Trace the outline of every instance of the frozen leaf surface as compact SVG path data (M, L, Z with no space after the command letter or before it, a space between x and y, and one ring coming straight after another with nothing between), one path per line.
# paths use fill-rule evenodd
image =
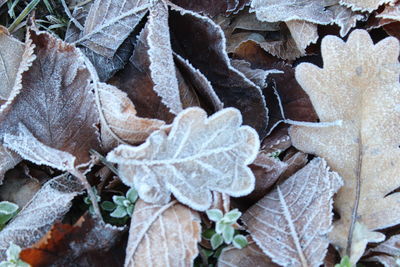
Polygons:
M317 267L321 265L325 256L329 242L327 234L331 230L332 216L332 197L343 182L338 174L329 170L325 161L320 158L315 158L306 166L295 174L258 202L245 213L242 218L253 238L263 251L276 263L282 266L310 266Z
M30 134L38 140L32 142L41 143L45 146L71 154L77 159L76 164L86 163L89 159L89 149L98 147L97 129L95 125L98 121L98 117L94 97L90 83L91 76L79 51L73 46L56 39L47 33L29 30L28 39L32 41L35 46L36 57L28 71L22 73L22 88L18 94L10 100L8 105L1 114L0 136L4 139L6 134L16 136ZM25 128L23 132L19 132L21 124ZM27 151L34 147L26 147Z
M182 7L183 8L214 17L214 16L225 13L234 11L238 8L241 8L242 4L239 7L239 0L202 0L198 1L186 0L174 0L170 1Z
M135 144L144 142L149 135L154 131L158 129L165 124L163 121L152 119L141 118L136 116L136 110L132 102L128 97L126 93L111 85L106 84L98 84L98 90L99 102L102 114L104 117L104 123L102 120L102 128L106 128L102 132L102 139L114 139L123 143Z
M142 146L134 147L122 144L107 155L108 160L118 164L119 172L123 182L136 188L140 197L147 202L154 203L165 203L169 202L171 192L181 202L197 210L205 210L211 205L212 197L210 189L237 197L249 194L254 188L254 176L247 166L255 159L259 146L258 136L254 130L247 126L241 126L242 122L241 116L238 110L231 108L224 109L207 118L206 113L201 108L188 108L179 114L174 121L168 135L164 130L155 131Z
M51 227L56 220L61 220L64 215L70 208L72 199L76 196L83 190L81 183L76 179L64 174L49 181L39 190L33 198L5 228L0 233L0 250L1 256L4 260L4 253L11 241L12 242L22 247L27 247L38 241Z
M169 203L165 205L148 204L141 200L139 200L136 205L132 218L126 256L125 265L130 267L137 266L192 266L194 258L198 255L197 243L201 240L200 234L201 232L200 219L197 213L175 201Z
M399 45L395 38L387 38L374 45L367 31L357 30L351 33L346 43L337 37L329 36L324 38L321 47L325 68L321 69L312 64L306 63L299 65L296 70L296 77L303 89L307 92L322 123L341 120L341 125L321 128L298 126L292 127L290 133L294 146L307 153L315 154L326 159L329 165L343 177L345 185L339 192L335 201L335 206L341 218L335 224L330 239L355 262L359 257L368 242L383 240L383 234L372 231L400 224L400 209L398 213L399 193L392 193L400 184L398 177L399 170L396 162L400 159L399 138L400 127L398 123L400 116L399 106L400 88L398 79L400 68L398 61ZM356 221L363 231L355 231ZM352 237L358 232L358 243Z
M385 4L386 3L390 3L392 4L396 2L396 0L340 0L340 4L350 7L351 7L352 10L359 11L366 11L371 12L377 9L381 5Z
M81 36L75 43L79 43L89 48L93 51L105 57L112 58L119 47L134 29L146 13L151 1L147 0L125 0L121 1L117 0L96 0L91 7Z
M340 36L343 37L349 32L351 28L355 27L358 20L359 21L365 19L366 16L360 13L361 12L352 11L351 9L341 5L337 4L329 7L327 9L333 12L333 20L332 22L336 24L340 27Z

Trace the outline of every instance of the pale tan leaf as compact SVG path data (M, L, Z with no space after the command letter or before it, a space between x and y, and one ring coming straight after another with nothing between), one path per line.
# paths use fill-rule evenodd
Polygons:
M365 19L365 15L359 12L353 11L351 9L341 5L337 4L329 7L327 9L333 12L333 18L332 23L333 23L337 24L340 28L340 36L343 37L350 31L350 29L356 26L357 21Z
M149 135L154 131L158 129L165 124L163 121L152 119L141 118L136 115L136 110L132 102L128 97L126 93L111 85L102 83L97 86L100 107L102 114L104 117L104 121L102 121L102 129L105 128L102 132L102 136L103 144L106 148L111 146L108 144L104 144L104 139L109 140L113 138L117 141L130 144L135 144L144 142Z
M0 258L4 260L5 258L4 252L8 248L10 243L12 242L22 247L27 247L38 241L51 227L56 221L61 220L64 215L70 208L72 199L76 196L83 190L81 183L76 179L70 176L64 174L55 178L48 182L37 192L33 198L18 214L0 233Z
M340 0L340 4L351 8L352 10L357 11L362 11L362 12L366 11L371 12L377 9L378 9L379 6L387 3L392 4L396 2L398 0Z
M292 21L287 21L286 24L290 32L291 36L295 42L296 46L303 56L304 54L305 56L305 50L311 43L315 43L318 39L317 26L316 24L305 21L299 20L290 20Z
M38 162L35 148L42 152L59 150L61 154L69 153L76 159L75 164L81 164L89 161L89 149L98 148L99 144L97 129L95 125L99 121L94 96L90 82L91 76L80 52L73 46L56 39L47 33L29 29L27 38L35 45L36 58L27 72L22 73L22 88L12 96L0 115L0 135L3 140L7 136L25 136L30 135L35 137L35 147L21 147L23 144L14 144L19 146L18 150L25 149L27 159ZM61 164L58 168L64 171L66 166L70 167L72 158L68 159L68 164ZM22 132L20 125L26 128ZM39 143L43 143L44 147L40 147ZM53 160L49 154L48 159ZM28 154L33 157L28 158ZM62 159L57 162L62 163Z
M254 205L243 215L242 219L247 226L252 237L264 252L276 263L282 266L303 266L318 267L323 261L329 244L328 233L331 229L332 217L332 197L342 184L342 180L337 173L330 171L325 161L320 158L315 158L307 165Z
M232 246L223 249L220 256L218 258L218 262L217 267L276 267L280 266L274 263L273 263L271 259L263 253L261 249L257 245L254 241L250 241L248 246L242 249L238 249Z
M80 38L74 42L81 44L89 48L93 51L108 58L112 58L116 51L144 16L151 4L149 0L125 0L121 1L117 0L96 0L91 7Z
M211 204L212 199L210 189L237 197L249 194L254 188L254 176L247 166L255 159L259 148L258 134L250 126L241 126L242 122L241 114L237 109L231 108L224 109L207 118L205 111L199 108L187 108L176 117L168 134L162 130L157 131L150 135L146 142L140 146L136 147L121 145L108 154L107 158L110 162L117 163L121 179L128 185L133 186L137 189L140 197L147 202L154 203L165 203L169 202L171 192L181 202L197 210L206 210Z
M296 67L296 79L308 94L321 121L322 128L299 126L291 127L290 134L294 146L307 153L311 153L325 158L333 170L337 171L345 180L345 185L339 192L335 201L335 207L340 215L330 236L333 243L349 256L352 241L351 237L356 220L367 228L369 234L359 240L368 239L376 242L377 236L371 231L392 226L400 223L399 193L390 194L400 186L399 171L396 162L400 159L399 138L400 127L398 123L400 116L399 102L400 98L400 85L398 80L400 69L398 61L399 43L395 38L387 38L374 45L368 33L362 30L356 30L351 33L346 43L337 37L329 36L323 39L321 47L324 64L323 70L312 64L304 63ZM326 122L334 122L333 126L327 126ZM354 212L354 204L358 205Z
M258 19L261 21L273 22L297 20L302 20L319 24L328 24L331 22L333 13L325 8L325 7L329 6L332 0L252 0L250 11L256 13Z
M136 203L131 223L128 243L126 252L125 267L142 266L192 266L194 258L198 255L197 243L201 240L201 228L199 215L195 212L175 201L169 203L165 205L148 204L141 200Z
M150 74L154 84L153 89L161 99L161 100L170 110L174 114L178 114L182 109L182 105L180 98L178 83L176 76L175 67L170 40L168 20L168 6L162 1L158 1L150 10L148 25L148 31L147 40L149 47L148 53L150 62Z

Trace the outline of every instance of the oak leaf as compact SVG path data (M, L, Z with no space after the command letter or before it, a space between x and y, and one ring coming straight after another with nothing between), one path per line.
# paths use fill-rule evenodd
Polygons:
M342 180L337 173L330 171L325 161L320 158L316 158L284 182L249 209L243 215L242 219L258 246L276 263L282 266L312 266L316 267L321 265L325 256L329 243L327 234L331 230L332 216L332 197L342 184Z
M197 212L193 211L185 206L178 203L176 200L164 205L148 204L141 200L136 203L131 223L128 243L126 251L125 267L142 266L192 266L194 258L198 255L197 243L201 240L201 231L200 218Z
M254 176L247 166L255 159L259 146L258 134L250 126L241 126L242 122L241 116L238 110L231 108L224 109L207 118L205 111L199 108L187 108L176 117L168 134L163 130L155 131L142 146L134 147L122 144L108 154L107 158L110 162L117 163L120 177L127 185L134 186L138 191L140 198L147 202L154 203L169 203L171 192L181 202L197 210L206 210L211 204L212 199L210 189L237 197L249 194L254 188Z
M399 193L390 194L400 186L400 182L397 178L399 172L396 162L400 157L399 145L400 141L398 134L400 127L398 123L400 112L398 107L400 87L398 79L400 68L398 60L399 44L395 38L389 37L374 45L368 33L362 30L356 30L351 33L346 43L337 37L329 36L324 38L321 46L324 68L319 68L313 64L303 63L296 68L296 79L308 94L324 127L293 126L289 132L294 146L307 153L315 154L326 159L329 165L343 177L345 185L339 192L335 201L335 207L340 215L340 220L335 222L334 229L330 236L331 241L355 262L361 257L367 243L382 241L384 235L373 230L386 228L400 223L400 216L398 210ZM326 122L340 122L328 127Z

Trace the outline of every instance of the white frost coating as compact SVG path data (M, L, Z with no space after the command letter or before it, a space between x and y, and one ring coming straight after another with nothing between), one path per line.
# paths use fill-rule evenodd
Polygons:
M94 4L92 5L87 18L81 38L73 43L81 43L97 53L106 57L112 58L118 48L133 30L143 17L148 9L151 5L148 0L96 0Z
M341 29L340 30L340 36L342 37L346 36L350 29L356 26L357 21L362 20L366 18L366 15L358 12L352 11L351 9L341 5L340 6L339 4L328 7L329 10L333 12L333 20L331 24L334 23L338 25Z
M140 197L147 202L154 203L165 203L169 201L171 192L181 202L197 210L206 210L211 204L212 198L210 190L216 191L237 197L249 194L254 188L255 179L253 174L247 166L256 158L259 147L259 139L255 130L247 126L241 126L242 122L241 114L237 109L231 108L224 109L207 118L205 111L199 108L187 108L175 118L168 136L164 130L155 131L142 146L134 147L122 144L107 155L108 160L118 164L119 172L123 182L137 188Z
M331 172L325 161L320 158L315 158L305 167L293 175L249 209L242 218L253 238L263 251L277 264L286 267L320 266L323 262L329 243L327 235L332 228L332 198L334 194L343 184L342 180L337 173Z
M377 9L378 9L379 6L384 4L387 3L391 5L395 3L397 1L395 0L340 0L340 4L350 8L354 11L359 11L363 12L368 11L366 12L371 12Z
M38 241L50 228L55 222L61 220L64 215L70 208L72 199L82 191L82 187L80 183L76 178L69 177L64 174L55 178L54 178L45 184L43 186L32 199L19 213L0 233L0 261L5 259L4 251L9 247L10 241L22 247L27 247Z
M45 145L35 138L24 125L20 123L19 126L19 132L18 136L7 134L4 135L4 146L18 153L21 157L34 163L38 165L45 165L50 166L63 171L69 171L74 169L74 165L75 157L69 153L58 150Z
M147 37L147 41L149 46L148 54L150 62L150 74L154 84L153 90L160 96L161 100L170 110L174 114L178 114L182 109L182 104L180 98L179 87L176 75L175 65L173 60L168 23L168 8L161 0L150 9L148 25L149 32Z
M198 214L187 207L180 204L175 200L165 205L147 204L140 199L135 206L135 210L133 215L131 223L128 243L126 251L125 267L142 266L159 266L161 262L163 266L192 266L194 258L198 255L197 243L201 240L200 232L201 233L200 219Z

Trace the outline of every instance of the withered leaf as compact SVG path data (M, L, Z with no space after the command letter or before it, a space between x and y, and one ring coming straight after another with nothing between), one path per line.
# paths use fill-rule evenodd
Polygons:
M27 159L35 160L35 149L40 149L40 143L54 151L58 150L65 154L69 154L76 159L75 164L82 164L89 160L89 149L98 147L98 140L97 129L95 125L98 121L97 111L93 92L90 84L91 76L79 51L73 46L56 39L49 34L30 29L27 38L32 41L35 46L36 57L28 71L22 73L22 88L18 94L10 100L8 105L0 115L1 122L0 127L0 136L4 139L5 135L10 136L35 136L35 147L24 147ZM62 166L58 166L62 170L66 170Z
M307 165L258 202L247 211L242 218L253 238L263 251L276 263L282 266L311 266L316 267L322 265L329 243L327 233L331 230L332 216L332 197L342 184L342 180L337 173L330 171L325 161L320 158L315 158Z
M383 4L388 3L392 4L396 2L398 0L340 0L340 4L344 5L351 8L352 10L357 11L366 11L371 12L377 9L378 9L379 6Z
M225 107L234 107L240 110L243 116L244 124L249 125L256 129L262 139L265 136L268 117L264 99L260 88L248 79L231 65L226 50L224 33L218 25L208 18L172 5L172 11L169 22L171 33L173 50L183 58L186 59L210 81L216 93L223 103Z
M126 0L122 1L114 0L96 0L91 7L82 33L79 39L74 42L84 45L93 51L105 57L112 58L118 48L134 29L143 17L151 5L150 0Z
M223 249L220 256L218 258L218 267L276 267L280 266L274 263L273 263L271 259L263 253L263 252L257 245L254 241L250 241L248 246L242 249L238 249L232 246Z
M83 189L82 184L75 178L64 174L55 178L43 185L43 187L37 192L33 198L18 214L0 233L0 258L5 259L5 251L11 242L22 247L27 247L38 241L51 227L55 221L60 220L69 209L70 208L72 199L80 193Z
M252 68L250 63L244 60L240 60L234 59L231 62L233 66L244 74L248 79L252 81L258 86L261 88L265 88L267 84L267 78L269 74L278 73L284 73L280 71L275 69L267 70Z
M397 178L399 172L396 162L400 157L398 133L400 129L398 122L400 115L398 107L400 89L399 78L400 66L398 62L399 44L395 38L387 38L374 45L367 31L357 30L351 33L346 43L337 37L329 36L324 38L321 45L324 69L308 63L303 63L296 68L296 79L308 94L323 125L327 122L340 121L336 125L322 128L299 126L291 127L290 134L294 146L303 151L324 157L332 168L344 178L345 186L339 191L335 203L335 207L340 215L340 220L335 222L334 229L330 236L331 241L352 259L353 264L361 257L367 243L382 241L385 235L373 231L398 224L400 220L398 209L399 193L389 194L400 186L400 182Z
M130 99L128 98L126 93L111 85L101 83L97 86L100 108L105 121L102 121L102 140L105 147L113 147L108 144L111 143L115 143L111 140L113 139L122 143L135 144L144 142L149 135L154 131L158 129L165 124L163 121L152 119L141 118L136 116L136 110Z
M0 183L2 183L5 173L9 170L15 167L22 159L18 154L10 150L9 150L2 145L0 145Z
M365 19L365 15L359 12L352 11L351 9L341 5L337 4L329 7L327 9L333 12L333 18L332 22L336 24L340 27L340 36L344 37L344 35L345 37L350 30L350 29L356 26L357 21Z
M102 265L109 266L118 266L122 265L123 255L114 255L113 248L118 242L121 236L126 230L124 227L116 227L105 223L87 213L73 225L57 223L53 225L51 229L36 243L30 247L23 250L20 255L21 259L35 267L44 266L98 266Z
M239 0L202 0L198 1L186 0L172 0L171 2L185 9L211 16L212 17L221 14L232 12L243 7L245 3L239 3ZM244 1L243 0L240 2L249 2L248 0Z
M383 11L376 15L377 18L400 21L400 3L398 2L394 5L386 5Z
M142 266L192 266L194 258L198 255L197 243L201 240L201 228L199 215L195 212L185 206L180 204L176 200L165 205L148 204L141 200L136 203L131 223L130 232L126 254L125 267Z
M247 166L255 159L259 146L258 134L250 126L241 126L242 122L241 116L238 110L231 108L224 109L207 118L205 111L199 108L187 108L176 117L168 134L163 130L155 131L142 146L135 147L124 145L119 146L108 154L107 158L110 162L117 163L120 177L127 185L134 186L138 191L140 198L147 202L154 203L169 203L171 193L181 202L197 210L206 210L211 204L212 199L210 189L237 197L249 194L254 188L254 176Z

